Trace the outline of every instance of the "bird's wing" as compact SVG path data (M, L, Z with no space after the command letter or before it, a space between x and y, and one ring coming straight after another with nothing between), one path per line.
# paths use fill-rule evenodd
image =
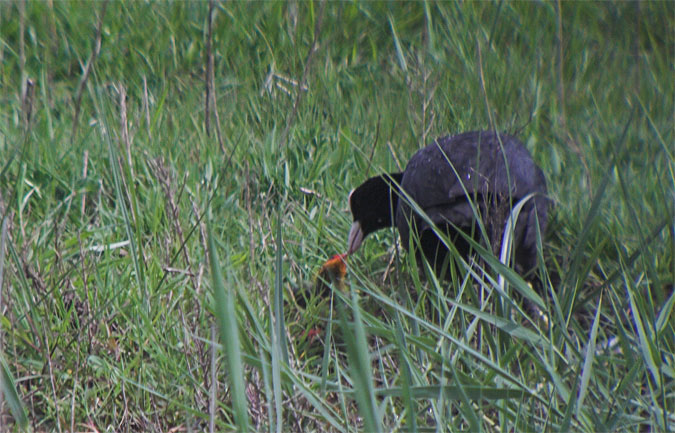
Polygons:
M436 224L448 220L459 226L465 226L473 221L473 211L467 200L467 195L473 199L489 194L496 194L516 200L532 192L546 193L546 188L543 173L534 163L524 145L518 139L502 134L498 135L490 132L470 132L455 136L443 138L420 150L410 160L403 176L401 186L411 200L415 201ZM415 215L404 199L399 202L396 216L397 224L403 241L407 243L409 232L408 221L414 220L419 230L424 230L426 223Z

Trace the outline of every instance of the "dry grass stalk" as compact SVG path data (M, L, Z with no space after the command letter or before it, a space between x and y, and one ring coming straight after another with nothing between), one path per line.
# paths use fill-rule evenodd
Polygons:
M107 9L108 0L104 0L98 21L95 36L95 45L86 64L84 72L78 86L75 101L75 111L71 134L71 139L74 139L76 134L80 112L82 95L93 66L100 52L101 46L101 37L103 20Z
M298 107L300 103L303 94L302 87L306 87L308 71L315 51L317 50L318 39L320 34L321 27L326 0L322 0L315 25L313 41L308 53L305 63L300 87L298 90L291 114L287 122L281 139L280 146L282 149L286 145L290 128L297 114Z
M83 161L82 178L83 180L87 178L88 170L88 154L89 156L88 150L85 150L83 156ZM84 217L86 200L86 193L85 191L82 195L81 200L81 216Z

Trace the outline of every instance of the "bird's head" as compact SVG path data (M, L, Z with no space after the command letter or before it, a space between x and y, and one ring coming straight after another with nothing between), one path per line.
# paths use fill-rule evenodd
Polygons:
M369 179L351 192L349 198L349 205L353 218L353 222L348 239L348 255L354 253L360 246L366 236L380 229L393 226L395 213L398 202L398 189L404 173L394 173L376 176Z
M344 280L347 271L346 264L348 255L345 253L343 254L338 254L333 256L322 265L317 276L317 293L321 293L328 288L327 284L335 284L338 288L342 289L344 285Z

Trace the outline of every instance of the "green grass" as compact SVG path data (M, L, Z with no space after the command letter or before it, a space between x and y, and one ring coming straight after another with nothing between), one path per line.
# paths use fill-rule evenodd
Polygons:
M214 85L220 130L205 124L205 84L208 2L111 2L102 18L100 51L85 81L84 72L93 50L103 3L3 2L0 6L0 217L0 259L3 425L19 431L25 413L31 430L187 431L247 429L259 431L457 431L668 431L675 427L675 336L673 282L675 278L675 166L673 145L675 10L671 2L409 3L216 3L213 18ZM449 283L419 277L414 260L395 247L396 233L388 230L369 238L350 262L347 287L329 299L311 299L304 310L292 298L293 288L309 286L323 260L344 250L351 217L347 211L347 194L368 176L396 168L425 143L445 134L491 128L517 133L545 173L554 207L543 244L542 289L537 292L485 250L482 262L454 270ZM330 341L325 346L306 333L317 326ZM81 109L76 123L75 105L81 87Z

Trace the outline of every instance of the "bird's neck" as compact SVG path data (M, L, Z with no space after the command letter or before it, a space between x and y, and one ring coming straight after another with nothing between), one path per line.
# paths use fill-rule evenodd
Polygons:
M390 218L390 226L393 226L395 217L396 211L401 193L400 187L403 177L403 173L388 173L390 174L383 175L389 188L390 206L388 210Z

